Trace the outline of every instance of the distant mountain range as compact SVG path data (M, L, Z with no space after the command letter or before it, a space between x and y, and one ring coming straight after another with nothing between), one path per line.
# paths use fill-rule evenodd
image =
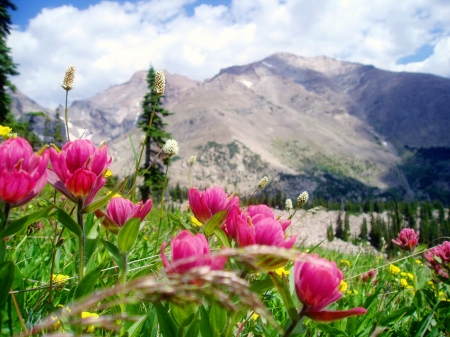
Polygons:
M166 118L167 129L179 143L180 152L169 168L170 183L188 187L188 177L192 176L192 185L199 187L218 185L243 194L251 193L264 174L270 177L268 189L271 193L281 189L287 197L295 198L303 189L326 198L348 198L383 197L439 199L450 203L450 79L425 74L388 72L370 66L336 60L326 57L307 58L285 53L277 53L260 61L242 66L233 66L222 70L213 78L200 82L165 72L167 81L165 107L174 114ZM147 91L146 70L134 74L129 82L111 87L89 99L73 102L69 109L74 137L83 133L97 143L107 139L114 159L112 171L123 176L130 170L133 157L129 137L138 146L141 133L136 128L142 99ZM26 108L48 112L17 92L13 104L17 114ZM195 153L197 161L190 173L188 160Z

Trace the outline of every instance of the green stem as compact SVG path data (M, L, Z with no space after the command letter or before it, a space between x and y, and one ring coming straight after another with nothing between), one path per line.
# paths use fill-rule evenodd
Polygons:
M135 173L132 186L133 186L133 190L131 196L131 200L135 200L135 188L136 181L138 174L143 154L150 132L151 127L153 122L154 114L155 116L156 103L153 103L152 113L151 113L148 126L147 128L147 132L145 134L145 138L140 150L139 159L135 167Z
M83 201L81 198L78 200L77 215L77 222L81 229L81 236L79 242L79 263L78 278L78 282L80 282L83 277L84 271L84 266L85 244L85 238L84 227L82 210L83 208Z
M6 227L6 225L8 221L11 208L10 204L9 203L5 203L4 211L5 219L4 223L2 225L2 229L3 231Z
M56 254L57 248L56 249L57 240L56 242L57 236L57 230L58 224L56 221L54 231L53 245L52 249L51 268L50 274L49 289L49 302L52 303L52 299L53 281L54 267Z
M414 292L417 292L418 288L417 282L417 278L415 265L415 261L414 257L412 257L410 258L411 262L411 265L413 277L413 282Z
M68 90L66 90L65 107L65 118L66 134L68 142L70 142L69 130L68 111Z
M123 267L121 277L121 285L125 285L127 281L128 259L127 252L123 252L122 255ZM125 309L124 301L125 297L125 293L123 291L120 295L122 301L120 304L121 312L123 316ZM125 327L122 323L121 332L121 336L125 336Z
M170 158L169 158L167 163L165 175L163 188L161 197L160 216L158 229L157 234L155 249L154 254L156 255L158 251L159 240L161 225L162 227L162 220L164 212L164 198L167 182L168 170L170 162Z
M297 321L293 321L285 332L283 336L283 337L287 337L290 336L296 327L302 320L303 316L303 312L301 310L299 313L299 320Z

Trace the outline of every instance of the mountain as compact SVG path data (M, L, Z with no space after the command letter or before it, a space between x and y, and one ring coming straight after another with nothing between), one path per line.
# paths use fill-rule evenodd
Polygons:
M450 160L447 156L450 140L447 134L450 124L450 80L432 75L383 71L367 65L340 61L325 57L307 58L285 53L278 53L251 64L223 69L213 78L200 82L166 72L166 86L165 108L175 113L167 118L168 130L179 143L180 153L172 161L169 171L170 183L186 187L190 178L193 186L205 187L217 184L235 192L252 193L261 177L268 174L271 182L267 190L272 193L280 189L285 196L293 198L305 189L316 195L329 198L379 196L432 198L438 188L438 197L450 201ZM70 119L79 134L86 128L95 143L107 139L114 159L112 172L123 175L131 171L133 158L130 139L138 146L141 133L136 128L137 119L141 111L140 104L147 90L146 71L135 73L129 82L112 87L90 99L74 102L69 109ZM189 159L195 153L197 161L190 172Z

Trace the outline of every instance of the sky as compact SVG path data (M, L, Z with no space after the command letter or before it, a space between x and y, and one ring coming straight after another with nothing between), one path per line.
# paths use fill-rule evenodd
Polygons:
M19 8L11 13L13 27L7 41L14 62L18 64L19 75L10 78L19 90L42 106L53 109L64 103L65 93L61 86L65 71L71 64L76 67L75 86L68 96L70 101L89 98L113 85L127 82L136 71L148 70L150 66L201 81L214 76L223 68L259 61L277 52L287 52L306 57L327 56L340 60L373 65L377 68L394 71L422 72L450 78L450 0L413 0L403 1L381 0L159 0L100 1L96 0L11 0Z

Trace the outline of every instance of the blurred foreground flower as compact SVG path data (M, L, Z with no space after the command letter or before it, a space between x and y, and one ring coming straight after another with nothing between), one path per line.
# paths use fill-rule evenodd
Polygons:
M106 144L97 149L90 140L84 139L77 139L77 140L66 143L59 152L52 148L50 150L50 160L53 168L47 170L49 183L71 200L75 202L82 198L84 207L91 203L99 190L106 182L105 173L112 161L112 158L108 156Z
M299 315L304 315L316 321L328 322L341 319L352 316L365 314L367 311L365 308L359 307L348 310L333 311L323 310L328 305L340 299L342 295L340 288L343 277L342 273L337 267L335 263L319 257L315 254L312 255L302 254L303 260L295 262L294 269L294 275L295 289L298 297L303 306Z
M210 248L205 236L201 234L192 235L188 230L183 230L176 237L172 237L170 244L172 262L169 261L164 252L165 247L168 246L166 242L163 243L161 249L161 258L166 271L166 273L184 273L195 267L209 266L211 270L222 270L228 258L220 256L212 258L210 254Z
M17 138L10 138L0 145L0 200L8 204L12 207L20 206L28 202L38 194L43 188L47 181L47 175L46 170L48 163L48 156L47 151L40 155L33 153L32 146L24 139L19 137Z
M419 239L418 233L416 233L414 229L408 228L404 228L399 234L397 239L392 239L392 242L398 246L400 248L404 250L408 250L412 252L414 251L418 243Z
M448 274L450 261L450 241L446 241L441 244L437 246L431 248L428 252L424 253L424 257L426 258L428 266L434 270L437 274L441 275L446 278L449 278Z
M103 225L114 233L118 232L123 225L131 218L140 218L141 223L150 211L152 207L153 203L151 199L148 199L143 205L142 201L137 204L135 204L130 200L120 197L114 197L111 199L106 207L106 214L100 210L95 210L95 215L99 218L104 217L103 221Z

